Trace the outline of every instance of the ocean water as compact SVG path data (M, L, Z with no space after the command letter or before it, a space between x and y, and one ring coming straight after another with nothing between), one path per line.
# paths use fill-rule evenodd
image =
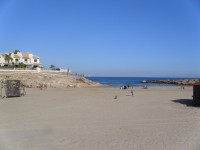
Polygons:
M180 80L184 78L175 78L159 77L88 77L86 78L92 81L98 82L102 84L113 86L122 86L126 85L135 86L145 86L143 85L150 86L177 86L173 84L167 84L151 83L140 83L144 80Z

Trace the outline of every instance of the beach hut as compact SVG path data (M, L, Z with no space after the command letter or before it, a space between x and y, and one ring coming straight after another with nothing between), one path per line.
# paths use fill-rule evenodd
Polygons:
M193 105L196 106L200 106L200 82L198 82L194 84L193 87Z

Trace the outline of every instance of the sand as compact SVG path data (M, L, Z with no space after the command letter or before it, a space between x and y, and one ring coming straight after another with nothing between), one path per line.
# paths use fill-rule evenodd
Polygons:
M185 91L177 87L151 87L148 89L143 89L140 87L134 88L134 96L131 96L130 90L120 90L119 88L101 87L96 88L48 88L47 90L31 89L27 89L27 95L22 97L6 98L2 99L0 103L0 149L3 150L199 150L200 146L200 108L196 108L192 106L192 87L186 87ZM117 99L113 98L117 95Z

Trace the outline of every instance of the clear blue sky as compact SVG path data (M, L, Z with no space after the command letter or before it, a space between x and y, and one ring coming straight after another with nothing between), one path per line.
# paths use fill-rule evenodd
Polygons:
M52 64L61 67L71 68L74 71L81 74L97 76L152 76L175 77L200 77L200 0L0 0L0 52L5 52L12 51L16 49L23 51L23 52L30 51L34 54L40 56L44 66L48 67Z

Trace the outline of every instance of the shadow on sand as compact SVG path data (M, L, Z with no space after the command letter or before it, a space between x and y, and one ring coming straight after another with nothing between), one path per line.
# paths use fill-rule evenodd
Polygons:
M179 99L175 100L172 100L173 102L178 103L185 105L189 107L195 107L193 104L193 100L191 99Z

